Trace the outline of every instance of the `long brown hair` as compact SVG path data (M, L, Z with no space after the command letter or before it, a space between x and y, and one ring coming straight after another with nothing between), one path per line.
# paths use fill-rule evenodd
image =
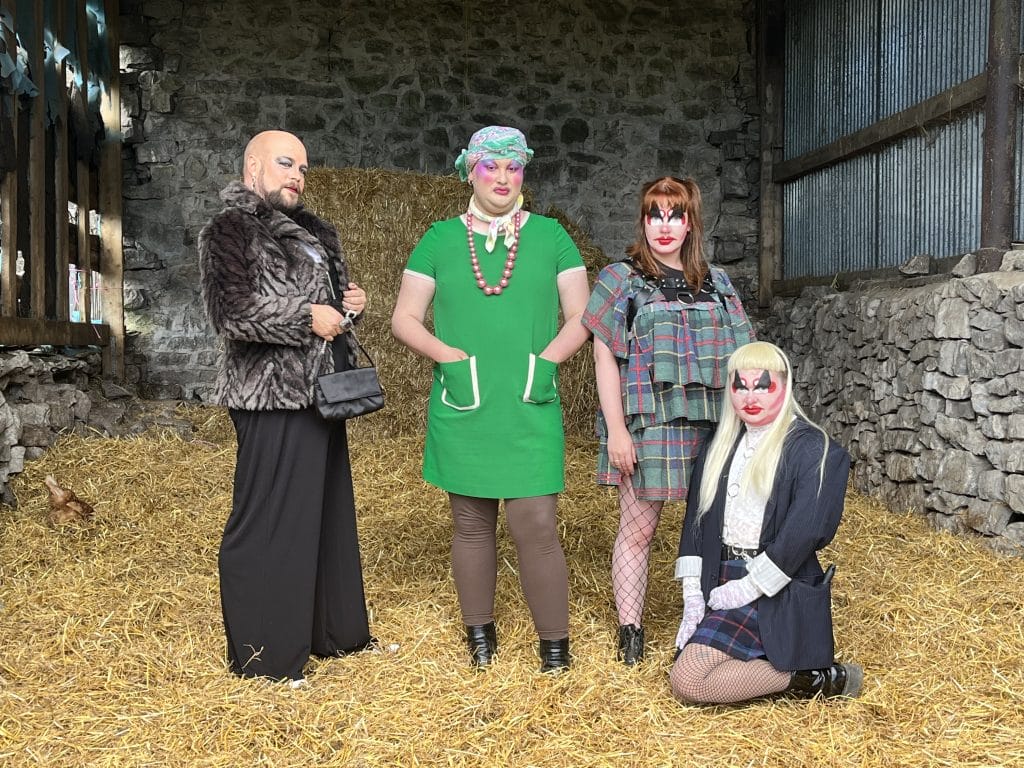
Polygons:
M698 185L692 178L683 179L667 176L645 183L640 192L640 209L637 225L637 240L626 249L626 254L645 275L656 277L662 274L660 263L651 250L645 234L645 221L652 202L669 209L678 205L683 208L690 228L681 250L682 271L688 283L697 290L709 270L703 251L702 197Z

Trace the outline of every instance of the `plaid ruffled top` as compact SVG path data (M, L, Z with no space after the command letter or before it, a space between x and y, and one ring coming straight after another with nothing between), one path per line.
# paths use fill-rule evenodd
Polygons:
M631 332L627 327L627 315L631 300L646 284L627 262L615 262L601 270L581 322L620 359L620 386L625 414L631 433L651 425L681 419L718 422L721 394L724 387L727 358L736 348L754 340L754 333L737 293L723 270L710 267L716 300L691 303L665 300L660 291L655 291L648 303L638 309ZM602 418L598 427L602 432Z

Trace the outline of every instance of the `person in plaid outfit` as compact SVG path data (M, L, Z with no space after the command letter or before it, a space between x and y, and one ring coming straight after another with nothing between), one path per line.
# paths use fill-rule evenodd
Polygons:
M600 407L596 425L600 444L596 476L597 483L619 487L620 522L612 557L612 579L619 621L619 659L629 666L642 660L644 652L643 609L647 584L650 549L664 501L686 498L690 462L718 419L725 361L732 351L755 336L738 295L723 270L708 265L703 252L702 194L694 180L663 177L645 184L641 191L636 241L627 249L627 259L607 265L599 274L581 322L593 333L595 367Z
M680 649L669 676L674 697L687 704L722 704L788 691L799 696L857 696L863 683L863 669L857 664L835 662L830 587L833 568L823 571L816 552L832 541L841 520L851 456L808 418L792 397L792 367L778 346L756 341L737 350L728 361L729 393L716 433L695 463L675 570L683 585L684 611L675 645Z

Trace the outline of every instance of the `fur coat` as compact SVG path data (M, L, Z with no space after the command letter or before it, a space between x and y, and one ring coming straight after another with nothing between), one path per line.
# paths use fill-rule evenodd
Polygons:
M239 182L232 182L220 193L226 207L212 218L199 234L199 260L203 298L210 323L221 338L219 369L212 400L218 404L241 410L302 409L312 404L315 378L334 369L330 346L312 332L311 305L332 302L326 258L333 259L341 286L348 286L348 271L335 227L301 207L289 215L277 210ZM355 360L351 335L345 334L351 364Z

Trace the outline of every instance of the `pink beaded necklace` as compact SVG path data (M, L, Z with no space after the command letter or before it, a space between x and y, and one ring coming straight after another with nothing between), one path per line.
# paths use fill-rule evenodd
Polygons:
M468 210L466 214L467 239L470 255L470 259L476 283L485 295L500 295L509 282L515 263L519 242L521 211L517 210L514 216L514 238L512 243L508 248L507 256L502 276L497 285L493 286L488 285L482 274L476 252L473 234L473 214Z

